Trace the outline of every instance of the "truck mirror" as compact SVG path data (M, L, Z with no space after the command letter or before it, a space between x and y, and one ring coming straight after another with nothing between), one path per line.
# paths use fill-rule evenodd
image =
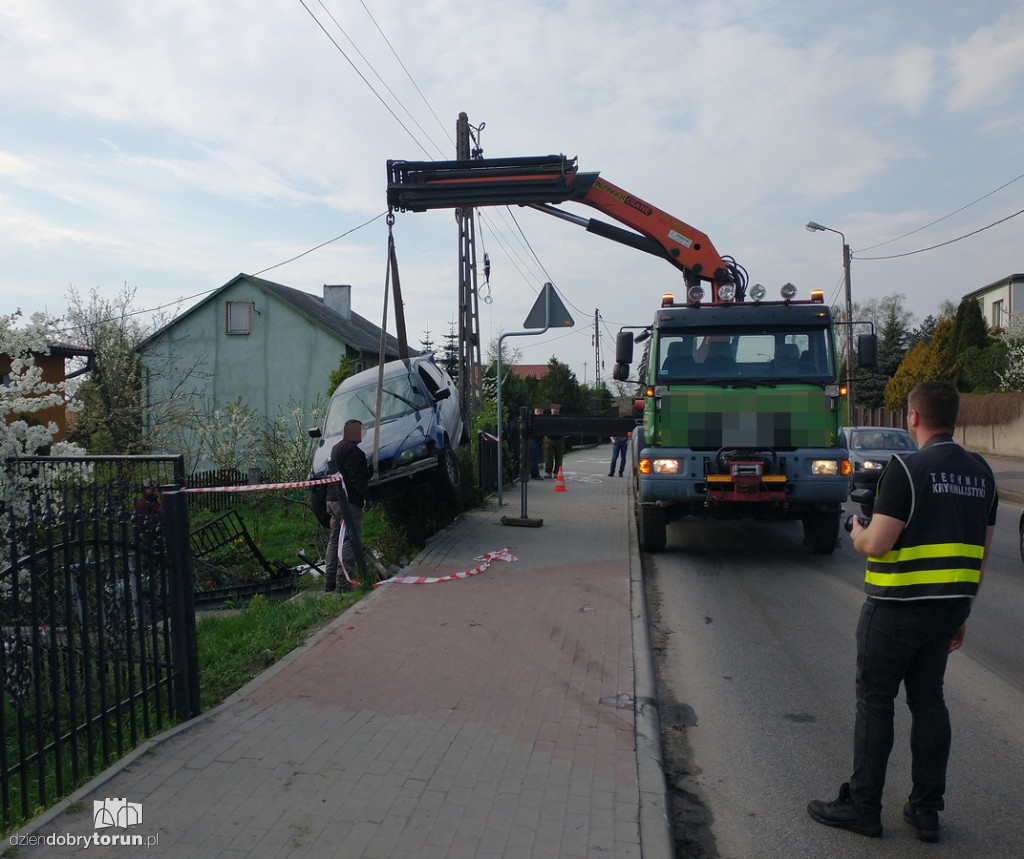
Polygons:
M628 366L633 361L633 336L631 332L627 331L620 331L616 337L616 348L615 359L617 364L624 364Z
M613 379L616 381L628 381L630 365L626 363L617 362L613 369Z
M862 334L858 336L858 365L862 368L874 368L877 364L877 336L874 334Z

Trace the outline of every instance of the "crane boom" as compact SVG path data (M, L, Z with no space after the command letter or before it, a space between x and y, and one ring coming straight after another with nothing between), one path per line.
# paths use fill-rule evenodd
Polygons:
M688 286L710 280L715 294L720 284L737 282L732 268L723 260L706 234L592 173L579 173L575 159L560 155L534 157L420 162L389 160L387 198L389 208L414 211L442 208L465 208L499 205L525 205L585 227L588 231L665 259L683 272ZM553 204L575 202L590 206L630 227L634 232L594 219L581 218L556 208Z

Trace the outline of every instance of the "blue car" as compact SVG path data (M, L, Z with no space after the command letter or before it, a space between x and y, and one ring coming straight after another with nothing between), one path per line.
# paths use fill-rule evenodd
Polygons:
M342 437L345 421L359 419L364 425L364 438L360 445L370 464L370 497L376 501L402 494L414 481L429 480L444 493L456 494L461 480L456 450L469 440L468 429L463 416L457 388L448 373L436 363L431 354L384 364L378 405L378 384L381 368L375 367L352 376L341 383L332 396L322 427L308 430L310 437L318 440L311 459L310 480L328 476L331 450ZM313 509L322 523L326 517L323 501L323 487L313 487ZM376 417L379 408L379 427Z

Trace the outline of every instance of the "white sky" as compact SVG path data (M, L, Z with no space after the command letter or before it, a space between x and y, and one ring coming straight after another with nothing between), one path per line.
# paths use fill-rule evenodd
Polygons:
M961 295L1023 269L1020 216L943 248L887 260L979 230L1024 208L1024 70L1024 0L774 1L764 0L528 0L457 3L452 0L160 0L3 0L0 14L0 310L65 312L68 287L115 296L124 284L137 289L137 307L154 307L216 289L240 272L255 274L345 233L346 237L261 276L319 295L325 282L353 284L353 309L380 324L388 234L383 218L356 229L386 210L386 160L452 159L458 112L479 126L486 158L565 153L579 164L707 233L720 253L731 255L774 294L786 280L842 302L842 243L838 235L804 231L808 219L843 231L853 250L852 283L855 302L902 292L918 321ZM615 329L649 323L663 291L681 291L682 279L672 266L529 209L489 208L478 223L478 255L491 255L491 282L481 288L481 325L485 345L503 331L519 331L544 281L552 280L578 323L573 330L508 340L527 363L566 360L582 381L594 382L593 318L600 310L603 378L610 380ZM397 214L395 232L410 337L416 347L426 328L439 344L457 308L457 228L451 211ZM596 210L570 204L573 214L603 218Z

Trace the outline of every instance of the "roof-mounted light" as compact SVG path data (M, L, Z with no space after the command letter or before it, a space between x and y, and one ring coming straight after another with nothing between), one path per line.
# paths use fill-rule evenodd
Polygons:
M751 298L756 302L761 301L765 296L767 291L765 287L759 283L750 288L750 292Z
M736 293L735 285L730 283L719 285L718 290L718 297L720 301L730 302L734 300Z
M823 290L819 289L811 289L811 301L817 303L823 303L824 299L824 295Z
M705 292L702 286L698 285L695 285L688 288L687 296L690 303L697 304L703 300Z
M663 293L661 307L669 307L673 306L674 302L674 294L670 293Z
M785 283L780 291L782 298L787 302L793 299L797 293L797 288L791 283Z

